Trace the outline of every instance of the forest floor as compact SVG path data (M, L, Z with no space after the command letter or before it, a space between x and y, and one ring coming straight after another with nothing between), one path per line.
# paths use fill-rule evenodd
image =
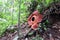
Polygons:
M48 28L48 30L43 33L39 34L38 34L37 30L35 33L37 34L34 34L26 38L20 40L32 40L33 37L34 39L37 35L41 35L38 37L41 37L45 40L60 40L60 22L55 22L57 23L53 24L52 28ZM7 31L6 31L4 35L5 36L0 37L0 40L17 40L18 36L17 37L18 32L16 31L12 33L11 33ZM21 28L22 27L23 27L27 24L22 24ZM22 29L25 31L27 30ZM32 32L33 32L33 31L32 30ZM37 38L37 40L38 40L38 39Z

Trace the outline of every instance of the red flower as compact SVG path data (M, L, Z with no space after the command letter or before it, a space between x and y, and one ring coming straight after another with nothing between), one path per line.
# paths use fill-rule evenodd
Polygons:
M37 27L38 29L38 23L42 21L43 16L41 14L40 15L38 11L34 11L29 17L28 19L28 23L31 27L31 28L35 30Z

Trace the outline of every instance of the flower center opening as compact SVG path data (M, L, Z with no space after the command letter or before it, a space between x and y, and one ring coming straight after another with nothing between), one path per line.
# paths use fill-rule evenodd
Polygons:
M34 19L36 18L32 17L32 21L36 20Z

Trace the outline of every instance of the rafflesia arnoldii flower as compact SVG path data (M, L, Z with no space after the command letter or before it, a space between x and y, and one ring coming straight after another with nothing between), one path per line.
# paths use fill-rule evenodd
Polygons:
M30 27L31 25L31 28L35 30L37 27L38 29L38 23L42 21L43 16L40 14L39 13L37 10L33 12L28 18L28 23Z

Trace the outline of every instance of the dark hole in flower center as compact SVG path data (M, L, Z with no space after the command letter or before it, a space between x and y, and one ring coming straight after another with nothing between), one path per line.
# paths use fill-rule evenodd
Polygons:
M36 18L32 17L32 21L36 20L34 19Z

